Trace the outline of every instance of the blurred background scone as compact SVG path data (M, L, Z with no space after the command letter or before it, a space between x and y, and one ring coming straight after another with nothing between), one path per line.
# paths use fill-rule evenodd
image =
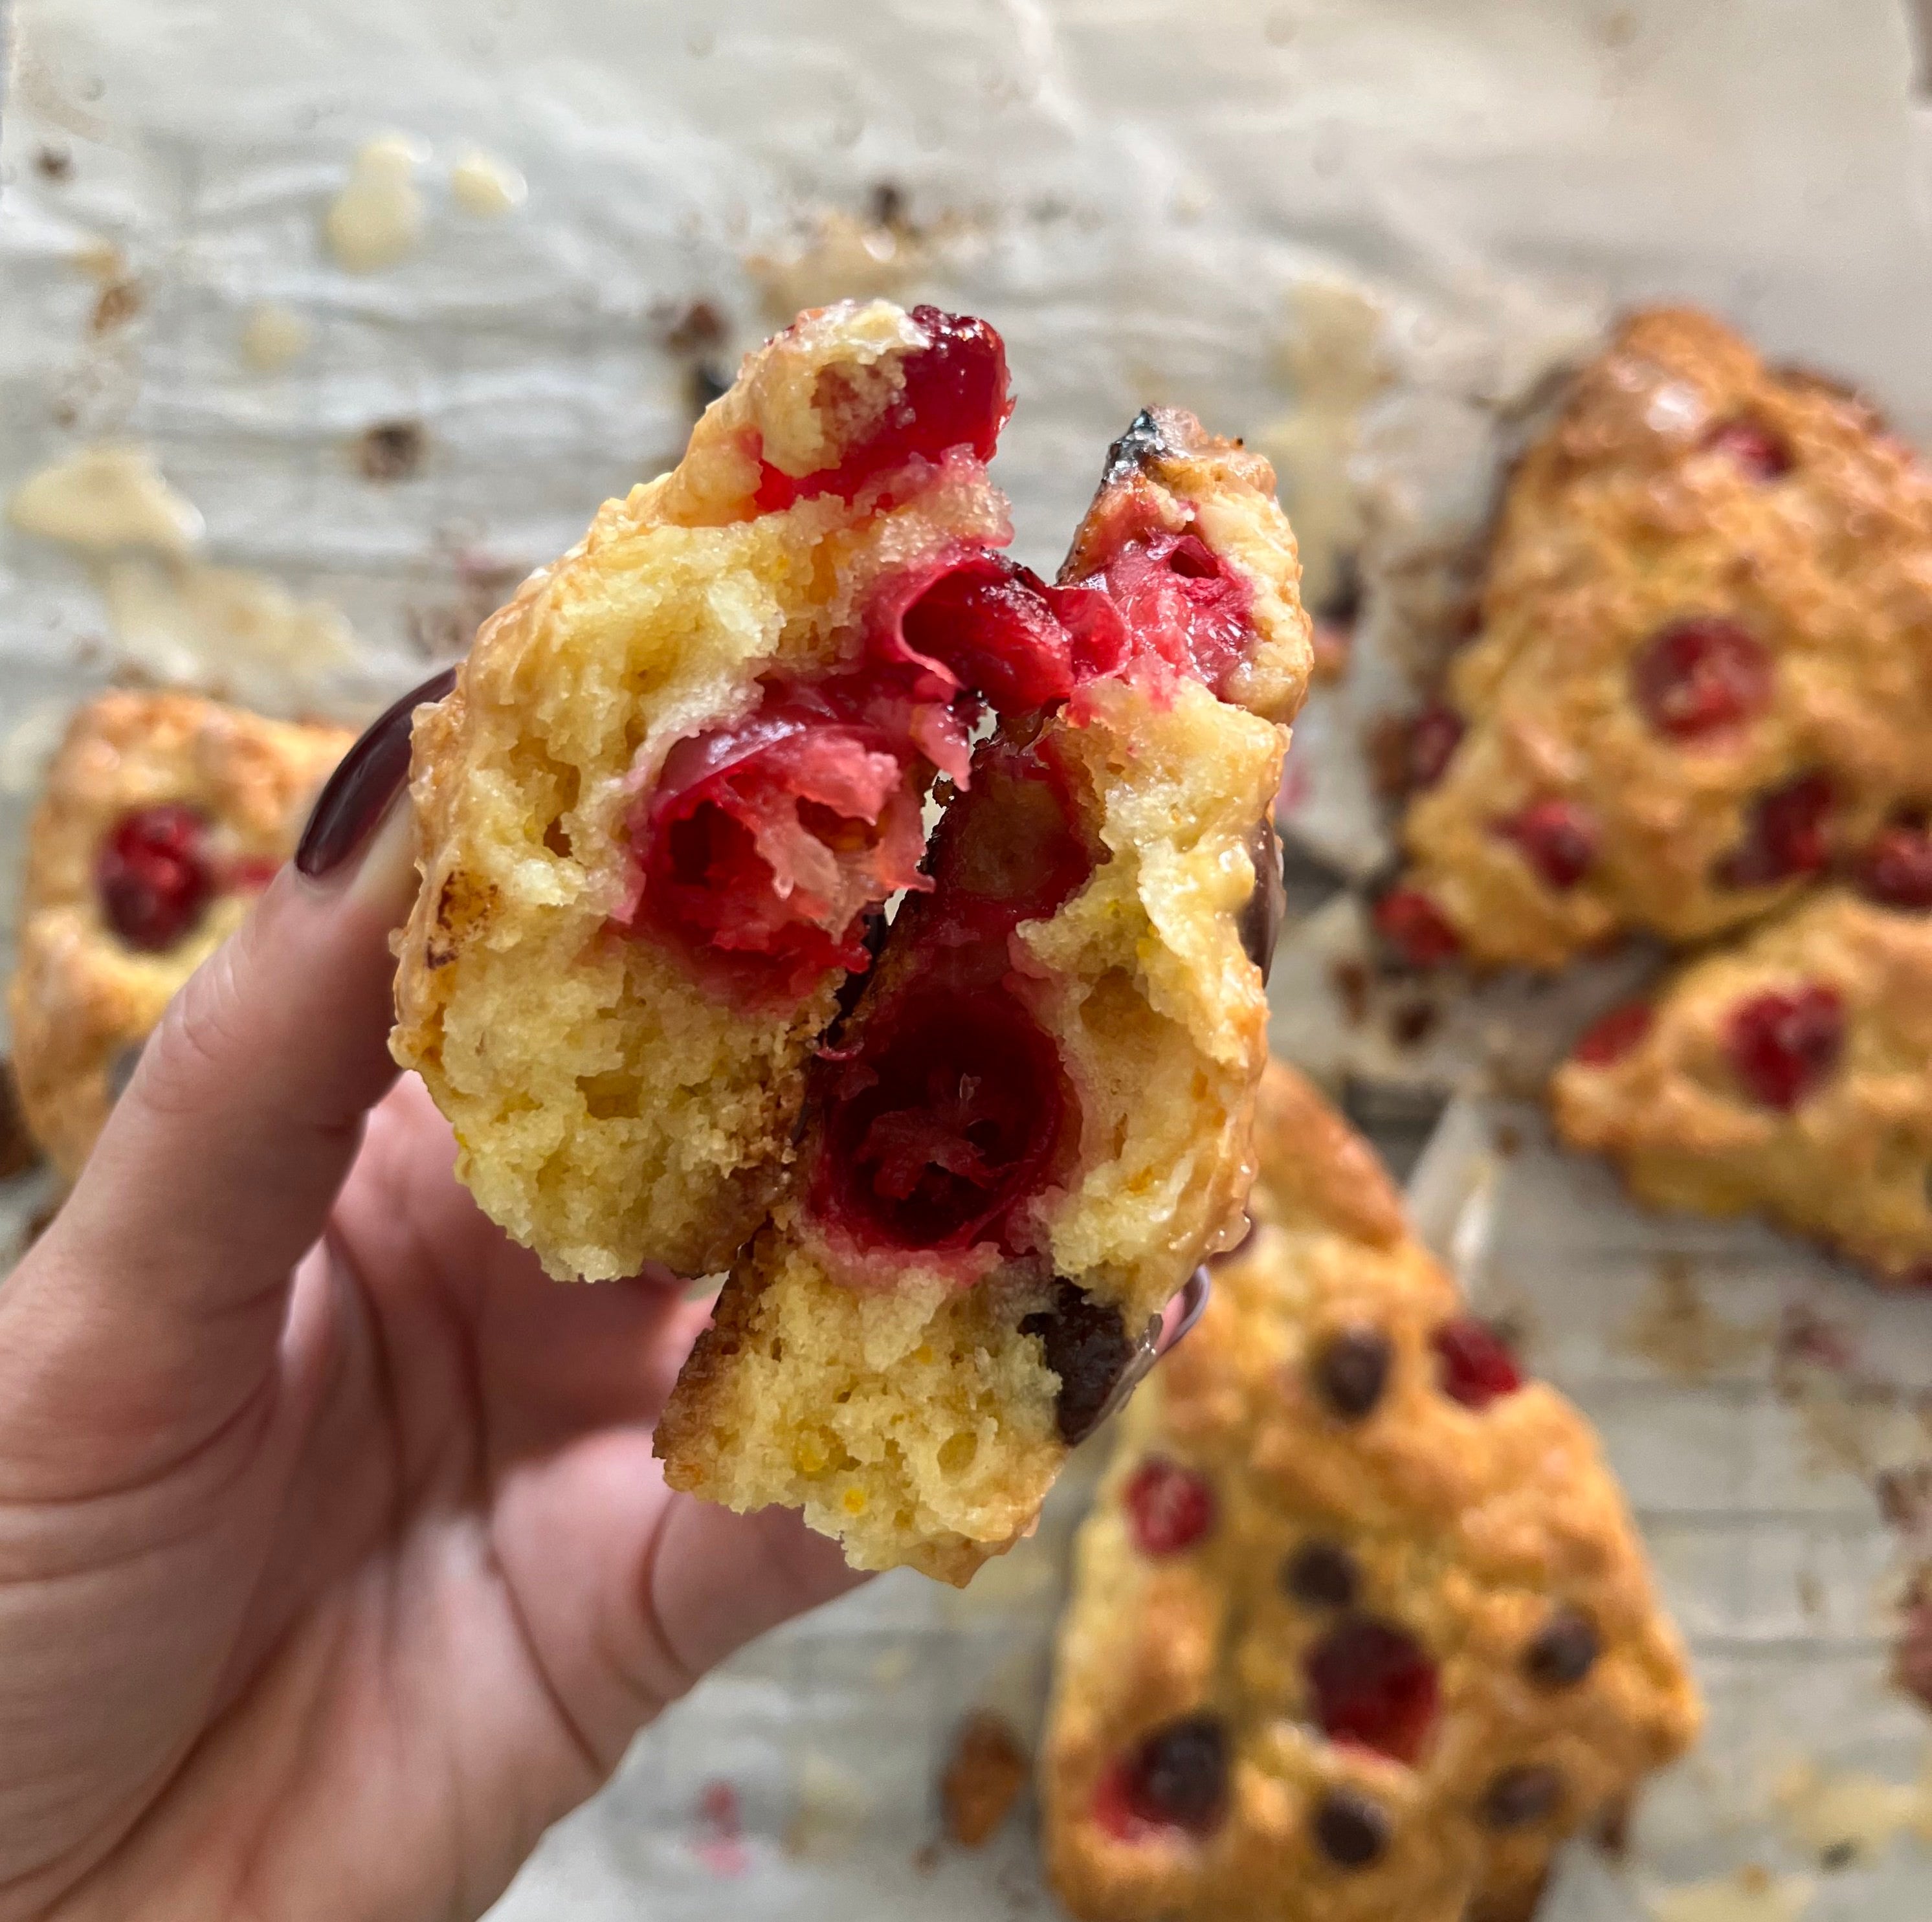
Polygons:
M1529 451L1510 483L1482 595L1480 630L1450 664L1444 700L1418 721L1411 748L1419 792L1402 828L1411 868L1377 910L1382 929L1409 958L1557 966L1630 930L1684 943L1709 939L1778 907L1932 794L1925 746L1932 726L1932 477L1864 400L1819 376L1774 368L1720 321L1687 308L1638 313L1576 380L1556 423Z
M1642 1777L1688 1747L1701 1717L1680 1643L1655 1601L1642 1549L1588 1426L1555 1390L1522 1378L1507 1347L1465 1309L1451 1282L1406 1232L1399 1201L1369 1150L1291 1070L1273 1064L1263 1091L1251 1239L1214 1267L1214 1294L1198 1326L1129 1405L1099 1504L1081 1531L1040 1771L1049 1873L1082 1922L1249 1917L1286 1922L1517 1922L1532 1912L1556 1844L1628 1796Z
M112 691L77 712L49 769L29 833L16 964L9 994L15 1072L26 1123L62 1174L77 1174L146 1037L175 991L241 921L250 901L292 852L310 802L352 737L340 729L282 722L184 693Z

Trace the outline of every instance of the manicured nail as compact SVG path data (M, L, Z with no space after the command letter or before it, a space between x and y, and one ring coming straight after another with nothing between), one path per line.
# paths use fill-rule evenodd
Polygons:
M1192 1271L1179 1294L1180 1308L1177 1320L1163 1346L1162 1353L1171 1352L1198 1322L1206 1307L1212 1288L1209 1269L1204 1264Z
M334 872L363 846L406 782L410 768L412 712L419 705L440 700L453 688L456 671L454 667L443 670L395 703L364 733L331 775L314 806L295 856L295 866L304 877L319 880Z

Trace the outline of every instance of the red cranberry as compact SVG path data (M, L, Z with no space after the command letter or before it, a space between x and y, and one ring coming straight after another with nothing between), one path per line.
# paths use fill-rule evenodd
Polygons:
M1654 1010L1650 1003L1635 1001L1612 1009L1598 1018L1580 1037L1573 1051L1573 1059L1586 1066L1600 1067L1610 1066L1634 1050L1646 1036L1654 1024Z
M1465 732L1466 724L1460 716L1448 706L1437 703L1423 710L1412 723L1407 745L1410 786L1418 791L1432 787L1442 778Z
M1787 444L1772 429L1748 417L1739 416L1717 425L1705 438L1704 448L1726 454L1756 481L1766 484L1782 478L1792 469L1792 457Z
M1752 719L1769 706L1773 691L1772 661L1763 646L1736 622L1720 617L1701 617L1678 622L1661 630L1635 658L1631 671L1634 698L1652 727L1674 741L1691 744Z
M1437 1668L1414 1639L1398 1627L1371 1618L1354 1616L1338 1624L1307 1654L1304 1666L1318 1725L1331 1739L1364 1747L1402 1763L1413 1764L1420 1753L1437 1713L1438 1690Z
M898 624L902 641L920 658L938 662L962 685L982 695L1003 715L1028 710L1061 700L1074 686L1078 665L1072 655L1074 638L1054 616L1043 585L1031 572L994 555L985 555L951 568L906 607Z
M1523 1380L1513 1354L1492 1329L1474 1318L1461 1317L1440 1325L1430 1339L1438 1362L1438 1383L1445 1394L1466 1407L1477 1410L1521 1388Z
M1742 889L1768 886L1796 875L1816 872L1826 867L1830 856L1825 827L1834 801L1833 787L1828 775L1814 772L1760 796L1751 811L1744 839L1718 864L1717 878L1726 885Z
M1896 823L1882 829L1859 858L1856 868L1856 879L1862 893L1880 904L1910 910L1932 910L1932 835L1923 824Z
M1813 982L1789 992L1768 991L1734 1007L1726 1024L1724 1044L1735 1072L1750 1096L1765 1105L1786 1112L1794 1110L1834 1069L1844 1050L1846 1024L1843 1000L1835 988Z
M1461 937L1428 895L1412 888L1396 888L1384 895L1376 904L1372 918L1377 931L1410 965L1420 968L1433 967L1454 959L1462 950Z
M1158 1456L1144 1462L1127 1482L1124 1500L1135 1543L1141 1552L1153 1558L1175 1555L1190 1546L1208 1532L1215 1520L1216 1504L1213 1487L1204 1477Z
M1498 824L1498 832L1516 844L1526 859L1550 888L1559 892L1570 889L1582 879L1594 861L1600 841L1600 828L1594 813L1579 802L1552 797L1534 803L1515 816Z
M795 500L832 492L849 499L869 479L916 458L935 463L954 447L965 446L982 462L992 458L1000 430L1012 409L1004 345L998 334L983 320L922 305L911 309L911 318L927 337L928 345L902 358L903 387L894 403L862 440L848 447L836 466L795 478L764 463L754 503L765 512L788 508Z
M206 853L207 822L201 814L185 805L164 804L134 811L122 817L104 843L97 860L96 880L105 916L122 939L135 949L157 952L171 948L194 930L215 891L214 876Z
M1218 1827L1227 1810L1228 1743L1223 1726L1213 1716L1198 1714L1154 1730L1131 1756L1103 1777L1096 1795L1095 1818L1103 1830L1121 1840L1146 1840L1150 1833L1177 1829L1203 1837Z

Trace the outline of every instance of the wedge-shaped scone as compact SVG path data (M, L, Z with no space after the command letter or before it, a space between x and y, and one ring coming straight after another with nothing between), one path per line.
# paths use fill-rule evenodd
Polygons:
M993 553L1010 537L1004 502L985 473L1010 406L1003 346L983 322L877 301L810 312L747 358L735 384L702 416L676 469L603 508L580 545L534 576L483 628L451 694L418 718L412 775L424 885L400 946L395 1057L420 1072L458 1134L460 1175L487 1211L558 1276L614 1277L656 1259L688 1274L721 1268L758 1221L790 1150L806 1060L887 897L918 880L923 798L936 769L963 778L982 700L1031 704L1069 673L1052 643L998 617L1016 569ZM982 630L998 652L973 657Z
M1693 1740L1700 1714L1676 1636L1657 1608L1640 1544L1587 1423L1552 1390L1522 1381L1508 1351L1465 1310L1450 1281L1406 1232L1398 1201L1372 1153L1292 1071L1274 1064L1263 1087L1251 1239L1218 1264L1207 1312L1129 1407L1097 1506L1082 1530L1040 1770L1049 1875L1070 1912L1085 1922L1519 1922L1530 1914L1554 1847Z
M1412 770L1423 785L1404 827L1411 872L1380 906L1380 926L1412 958L1554 966L1624 930L1648 930L1676 943L1702 941L1790 901L1838 856L1865 844L1903 800L1925 798L1932 697L1932 478L1861 400L1813 376L1768 367L1743 340L1700 313L1664 310L1636 314L1579 379L1556 425L1522 462L1505 498L1476 638L1452 663L1445 703L1417 723Z
M146 1039L170 999L206 957L239 925L250 901L292 851L310 802L352 738L338 729L283 723L192 695L112 691L78 710L51 765L29 831L16 965L9 995L16 1073L27 1125L63 1175L77 1175Z
M1588 1031L1551 1084L1553 1114L1566 1142L1611 1156L1638 1198L1654 1206L1722 1216L1757 1210L1844 1252L1888 1285L1932 1286L1932 889L1918 911L1872 901L1847 888L1823 892L1735 946L1694 960L1660 985L1654 1000L1614 1010ZM1922 871L1932 881L1932 847L1926 847Z
M849 1020L830 1038L814 1068L796 1177L729 1281L657 1431L671 1483L737 1508L798 1506L861 1567L910 1564L956 1582L1028 1529L1064 1457L1148 1355L1161 1306L1238 1221L1249 1177L1252 1093L1264 1057L1264 974L1281 879L1270 814L1290 719L1304 694L1310 654L1294 547L1265 463L1169 412L1143 415L1118 445L1058 587L1036 590L1040 607L1067 632L1078 682L1065 700L1007 722L976 753L969 790L945 814L930 858L931 889L908 901Z

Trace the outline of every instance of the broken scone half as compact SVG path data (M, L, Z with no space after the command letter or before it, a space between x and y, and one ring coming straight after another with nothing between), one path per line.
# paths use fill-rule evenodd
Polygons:
M938 828L923 889L909 896L852 1009L812 1064L799 1162L766 1224L735 1267L658 1429L671 1484L741 1510L790 1504L866 1568L908 1564L956 1582L1028 1530L1063 1460L1150 1357L1161 1308L1201 1259L1238 1231L1249 1178L1253 1093L1265 1057L1264 976L1281 882L1270 809L1311 658L1295 547L1265 463L1175 412L1143 414L1116 447L1057 586L1011 583L1028 625L1057 631L1074 674L1065 694L1008 716L975 752L968 782Z
M602 508L581 544L533 576L482 631L448 697L418 715L412 776L424 886L399 945L395 1058L419 1072L458 1135L460 1174L488 1214L562 1278L626 1276L653 1260L688 1275L722 1268L759 1221L791 1150L807 1061L890 895L922 885L922 805L935 772L965 779L971 733L987 706L1032 707L1072 685L1064 634L1016 592L1006 505L986 473L1010 404L1003 344L983 321L875 301L808 312L747 358L734 385L702 415L676 469Z

